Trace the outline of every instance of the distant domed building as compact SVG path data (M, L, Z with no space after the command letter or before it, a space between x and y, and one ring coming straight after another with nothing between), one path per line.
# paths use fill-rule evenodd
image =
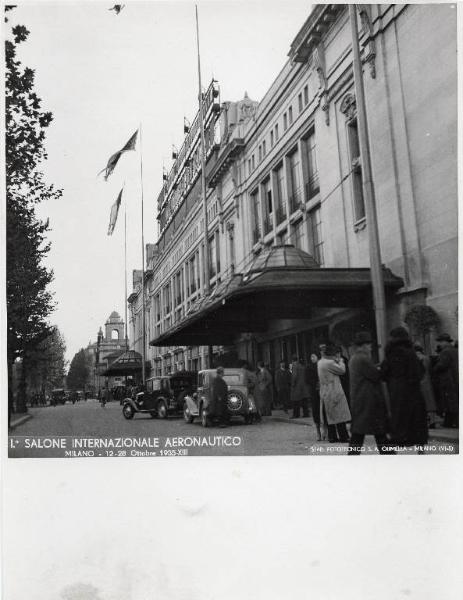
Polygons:
M101 374L122 354L128 349L129 345L128 340L125 339L125 325L124 321L120 316L117 311L113 311L109 316L104 326L104 333L101 325L98 331L96 342L90 342L85 351L90 360L88 361L91 365L88 386L95 394L108 383L110 389L124 382L122 376L106 378Z

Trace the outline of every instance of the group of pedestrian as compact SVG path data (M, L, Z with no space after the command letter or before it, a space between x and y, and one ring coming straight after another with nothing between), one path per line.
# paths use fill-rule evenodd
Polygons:
M406 329L401 326L391 330L385 350L385 358L379 366L375 365L372 358L372 340L367 332L359 333L354 340L355 351L349 363L352 418L351 425L351 446L349 454L359 454L366 434L374 435L380 453L391 453L393 446L416 446L421 450L428 440L428 414L436 412L436 406L432 391L431 378L432 373L439 378L441 391L446 403L446 413L450 422L458 424L458 352L448 334L441 334L436 340L444 344L440 357L432 367L421 346L413 343ZM382 389L381 381L387 382L389 410Z
M444 426L458 427L458 349L449 335L445 333L437 337L440 348L437 356L432 360L424 354L422 346L413 343L405 327L396 327L390 331L389 340L385 348L385 357L381 364L375 364L373 357L373 339L367 331L358 332L352 341L353 351L349 361L339 347L329 342L319 345L320 356L313 352L306 364L294 354L289 369L282 360L274 377L262 361L254 372L247 363L243 366L248 388L254 396L257 412L256 421L261 421L263 416L269 416L275 403L287 413L292 409L292 418L307 417L311 414L316 428L318 441L328 438L329 442L350 443L349 455L360 454L366 434L374 436L380 454L394 453L394 446L417 446L421 449L428 441L428 427L435 425L435 415L439 412L444 418ZM218 371L216 397L225 397L223 374ZM387 386L387 398L382 387ZM440 401L435 400L436 390ZM350 422L350 433L346 427Z

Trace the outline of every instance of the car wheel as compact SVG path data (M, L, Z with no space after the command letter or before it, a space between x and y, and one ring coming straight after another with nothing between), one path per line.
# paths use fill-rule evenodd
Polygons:
M157 413L159 418L162 419L166 419L168 415L168 412L166 404L164 400L160 400L157 406Z
M134 416L134 411L133 407L129 404L125 404L123 407L123 414L125 418L129 420L133 418Z
M192 416L189 408L186 402L184 404L183 413L184 419L186 423L190 424L193 422L194 418L194 416Z
M209 418L208 418L206 409L203 406L201 409L201 423L204 428L205 428L209 427L210 423Z

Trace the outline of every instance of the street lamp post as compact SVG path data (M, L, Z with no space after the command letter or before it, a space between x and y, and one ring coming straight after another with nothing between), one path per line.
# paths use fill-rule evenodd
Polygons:
M368 128L362 66L360 54L357 23L357 9L355 4L348 5L352 37L353 64L355 92L357 108L357 119L359 134L359 138L366 220L368 230L370 265L373 293L374 309L380 360L384 359L384 349L386 341L386 321L384 284L382 267L374 187L372 177L371 159L368 135Z

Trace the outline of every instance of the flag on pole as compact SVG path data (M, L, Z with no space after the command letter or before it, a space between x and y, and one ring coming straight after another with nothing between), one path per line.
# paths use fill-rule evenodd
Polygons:
M122 153L131 150L135 150L136 141L138 133L138 128L135 133L131 137L122 149L112 155L109 159L107 165L99 174L105 172L104 179L105 177L106 182L108 178L112 173L117 164Z
M123 188L122 188L115 202L111 207L110 220L107 234L111 236L113 232L115 227L120 206L122 197Z

